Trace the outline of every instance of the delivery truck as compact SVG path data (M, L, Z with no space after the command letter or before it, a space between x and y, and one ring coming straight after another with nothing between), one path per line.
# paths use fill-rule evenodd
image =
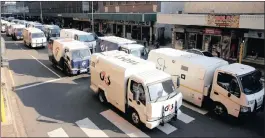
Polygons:
M87 73L89 70L89 61L91 54L89 48L84 44L83 43L70 38L54 38L52 37L49 41L48 48L48 52L49 60L52 62L53 66L58 68L62 70L66 75L70 76L82 73Z
M171 76L164 72L156 69L154 63L147 61L121 51L115 50L104 52L92 54L90 66L91 76L91 83L90 87L98 96L100 102L105 103L109 103L124 113L127 114L134 125L144 124L147 128L152 129L156 127L172 120L176 120L178 113L180 114L179 108L182 104L182 94L175 89ZM178 86L178 81L176 81L176 86Z
M147 59L147 52L144 51L145 49L143 45L139 44L137 44L137 42L133 40L131 40L124 38L113 36L106 36L102 37L99 37L98 42L98 44L96 50L97 52L101 52L115 50L124 51L126 53L131 54L137 57L144 58L142 59Z
M163 71L172 75L180 75L180 86L178 89L183 93L183 99L200 107L211 107L212 111L217 115L224 116L231 115L235 117L239 117L243 116L263 110L264 106L264 89L262 84L260 80L261 76L261 72L250 66L245 65L237 63L229 64L227 61L220 59L203 56L183 51L170 48L161 48L159 49L151 50L148 57L148 61L151 61L156 64L157 69L163 70Z

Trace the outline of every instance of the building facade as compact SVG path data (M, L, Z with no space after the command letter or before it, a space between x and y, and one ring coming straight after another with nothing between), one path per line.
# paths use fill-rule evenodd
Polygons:
M26 16L30 16L32 20L39 20L40 14L42 10L42 13L44 23L48 23L52 22L56 24L57 22L63 27L78 28L76 29L92 31L92 19L93 17L94 31L113 34L119 36L133 39L141 41L146 40L150 41L155 37L154 35L156 32L155 26L156 18L156 13L160 11L160 2L149 2L151 1L143 2L132 1L124 2L104 1L96 2L68 1L70 2L50 1L41 2L27 2L27 6L29 7L29 12Z
M1 3L1 13L5 13L3 14L9 13L13 13L17 12L16 8L16 4L13 2L3 2L5 3Z
M254 60L264 65L264 2L185 2L182 13L162 13L158 14L157 18L157 22L161 24L168 24L173 25L172 32L172 44L175 48L180 49L184 49L195 48L208 51L216 55L220 54L221 57L225 59L238 58L238 55L240 47L243 43L244 48L243 53L244 60Z

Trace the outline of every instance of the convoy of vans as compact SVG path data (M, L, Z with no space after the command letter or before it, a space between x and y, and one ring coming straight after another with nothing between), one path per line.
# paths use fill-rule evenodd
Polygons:
M256 112L264 108L264 89L262 84L260 80L261 78L261 73L254 68L250 66L245 65L236 63L230 65L227 61L220 59L207 57L170 48L162 48L153 50L149 53L148 60L156 64L157 69L161 70L173 76L177 75L181 78L179 90L183 93L183 99L200 107L210 105L215 113L222 116L229 114L235 117L239 117L243 115L251 113Z
M23 39L25 45L32 47L45 47L48 40L48 57L53 66L60 69L68 76L76 75L82 73L91 73L91 79L90 87L98 96L100 102L111 104L124 113L129 114L132 121L135 125L144 124L148 128L152 129L156 127L172 120L176 120L180 108L182 104L182 99L199 107L206 108L221 116L232 115L230 116L239 117L257 112L264 109L264 87L260 81L261 77L261 73L251 66L236 63L230 64L226 61L219 58L212 58L180 50L169 48L161 48L152 50L148 53L143 45L137 43L136 41L114 36L109 36L97 37L94 33L90 33L73 29L61 29L55 25L44 25L35 22L19 21L9 18L9 22L0 20L2 25L1 31L5 31L7 36L11 35L14 40Z
M174 84L178 85L178 82L173 82L171 76L163 71L157 70L154 63L147 61L121 51L114 50L110 51L98 53L94 53L91 57L90 72L91 70L91 82L90 87L94 92L98 94L99 102L106 102L110 103L118 109L124 113L129 114L132 121L135 125L144 124L147 128L152 129L160 125L162 125L172 120L172 119L176 120L178 115L179 109L182 104L182 93L175 89Z
M24 45L28 46L32 48L41 47L46 47L47 43L47 40L44 34L44 32L37 28L24 28L23 33L23 37Z
M67 38L71 38L75 40L80 41L82 42L90 48L91 52L91 53L95 53L96 49L96 43L97 45L96 40L97 38L96 37L93 33L89 33L87 32L81 31L74 29L62 29L60 32L60 37Z

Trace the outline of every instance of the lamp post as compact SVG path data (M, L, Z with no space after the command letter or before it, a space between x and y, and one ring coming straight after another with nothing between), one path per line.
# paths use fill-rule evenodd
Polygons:
M40 0L40 13L41 23L43 23L42 10L42 5Z
M25 1L23 1L23 15L25 21L25 4L24 6Z
M92 32L94 32L94 23L93 10L93 0L92 2Z

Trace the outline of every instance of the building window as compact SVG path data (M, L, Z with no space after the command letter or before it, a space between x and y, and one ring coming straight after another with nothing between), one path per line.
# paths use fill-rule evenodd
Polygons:
M108 5L114 5L114 1L113 1L108 2L111 3Z

